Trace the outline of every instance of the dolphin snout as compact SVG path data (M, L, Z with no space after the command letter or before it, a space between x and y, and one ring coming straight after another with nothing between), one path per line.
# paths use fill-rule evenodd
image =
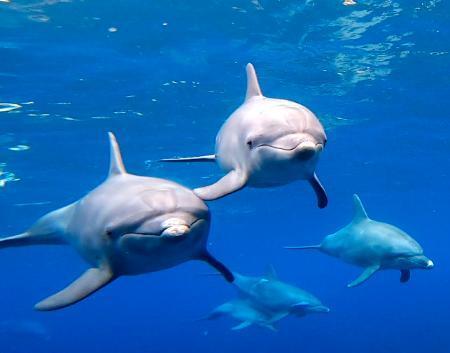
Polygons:
M323 145L314 143L309 141L301 143L297 146L296 151L296 157L302 160L308 160L315 156L315 154L322 151L323 147Z
M166 229L160 234L163 236L181 236L186 234L190 232L190 227L184 220L177 218L170 218L163 222L161 226Z
M432 260L428 260L426 264L426 269L430 269L434 268L434 264Z

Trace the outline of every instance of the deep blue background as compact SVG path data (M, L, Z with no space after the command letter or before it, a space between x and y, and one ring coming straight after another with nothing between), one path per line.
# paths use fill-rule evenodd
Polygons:
M254 327L238 332L229 331L232 321L195 322L213 308L234 296L234 290L219 278L200 276L211 271L205 264L189 263L167 271L119 280L83 302L59 312L35 313L32 304L64 287L87 267L72 249L63 247L17 248L0 251L0 352L81 352L250 352L449 353L450 277L449 237L450 119L449 95L450 5L440 0L359 1L357 6L344 7L339 0L309 1L289 0L127 1L13 1L9 4L0 2L0 102L35 102L11 113L0 113L0 162L19 179L0 189L0 235L20 233L42 214L76 200L102 181L107 173L108 153L106 130L116 132L128 170L137 174L170 178L192 187L209 183L221 176L214 165L164 165L154 162L162 157L213 153L214 136L225 119L242 102L245 89L244 65L254 62L265 95L296 100L312 109L326 125L329 141L317 170L331 198L328 209L318 210L311 190L304 181L272 190L246 190L210 204L214 216L209 249L233 269L246 274L262 274L269 263L275 266L280 278L311 291L333 310L328 314L281 320L278 333ZM360 274L360 270L315 252L288 252L283 246L315 243L352 219L351 194L358 192L372 218L396 224L416 238L437 266L433 271L414 271L410 283L401 286L398 272L381 272L361 287L347 290L346 284ZM30 146L25 152L8 150L19 143Z

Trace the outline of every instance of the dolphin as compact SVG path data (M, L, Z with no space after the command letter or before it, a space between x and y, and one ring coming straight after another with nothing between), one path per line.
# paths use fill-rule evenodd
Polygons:
M291 314L298 316L303 316L310 313L325 313L331 310L322 304L320 300L312 294L304 290L292 285L279 280L272 265L266 275L258 277L245 276L238 273L234 272L235 279L233 284L238 290L240 296L248 299L273 312L284 313L285 316Z
M162 159L168 162L217 162L221 168L227 174L214 184L194 189L195 193L204 200L214 200L239 190L245 186L261 188L283 185L300 179L309 181L317 196L319 208L325 208L328 202L326 193L315 172L316 166L320 155L327 141L326 135L323 127L315 115L307 108L297 103L287 100L270 98L263 96L254 67L249 63L246 68L247 74L247 91L244 103L229 117L220 130L216 138L215 154L197 157Z
M401 271L400 281L404 283L410 280L410 269L431 269L435 266L432 261L424 255L422 247L411 237L399 228L389 224L373 220L369 218L359 197L355 193L353 197L354 205L354 216L352 222L332 235L327 235L320 245L293 247L286 247L290 249L317 249L329 255L339 258L348 263L365 268L359 277L350 283L347 287L353 287L361 284L379 270L392 269L397 269Z
M264 309L254 305L251 301L242 299L237 299L230 301L223 304L214 309L206 319L212 320L227 315L241 322L237 325L232 327L232 330L240 330L250 326L255 325L267 328L273 331L277 331L273 323L280 319L273 313L264 311Z
M81 256L90 265L89 269L71 284L61 291L36 304L35 309L47 311L67 307L87 297L122 275L134 275L166 269L190 260L201 260L207 262L217 270L231 283L234 279L233 274L207 251L206 247L209 230L210 214L206 204L190 190L169 180L132 175L126 172L117 142L113 134L109 133L111 162L108 177L102 184L74 203L49 213L38 220L33 226L23 233L0 240L0 248L45 244L68 244L75 248Z
M274 323L279 320L289 315L293 315L300 317L313 313L326 313L331 310L322 304L321 301L312 294L304 290L279 280L276 275L272 267L266 276L255 277L245 276L235 272L233 274L235 279L233 284L238 290L239 298L221 305L214 310L208 318L213 319L226 314L242 322L237 326L232 329L241 329L254 324L275 330Z

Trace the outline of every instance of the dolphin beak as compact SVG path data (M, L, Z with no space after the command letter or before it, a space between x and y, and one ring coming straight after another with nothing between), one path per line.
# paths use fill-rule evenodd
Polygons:
M433 261L429 260L428 260L426 264L426 269L430 269L434 268L434 264Z
M324 146L320 144L316 144L310 141L305 141L307 142L300 143L295 150L297 158L305 161L310 159L317 153L322 151L323 147Z
M179 218L170 218L163 222L161 226L166 229L161 233L161 236L177 237L185 235L189 233L191 228L189 225L187 225L185 221Z
M175 225L165 229L161 234L163 236L167 236L176 237L185 235L189 233L191 228L186 225Z

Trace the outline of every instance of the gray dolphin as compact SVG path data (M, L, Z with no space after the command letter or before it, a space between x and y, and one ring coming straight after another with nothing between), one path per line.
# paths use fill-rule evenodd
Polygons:
M223 304L214 309L207 318L210 320L216 319L226 315L230 316L240 322L240 323L232 328L232 330L241 330L251 325L255 325L271 329L272 331L277 331L273 323L280 319L276 314L265 310L259 306L255 306L250 300L240 299L236 299L231 301L230 301Z
M377 271L387 269L397 269L401 271L400 282L407 282L410 278L410 269L430 269L434 267L433 262L423 254L423 249L413 238L400 229L392 225L372 220L368 216L357 194L352 196L354 201L354 217L350 224L333 234L326 236L320 245L296 247L287 247L291 249L317 249L329 255L340 258L346 262L365 268L364 272L347 287L354 287L365 281Z
M289 315L293 315L301 317L311 313L326 313L331 310L322 304L319 299L312 294L304 290L279 280L276 275L272 267L266 276L254 277L246 276L233 272L235 279L233 283L238 290L239 298L223 304L215 309L208 318L213 319L226 314L243 322L232 329L241 329L254 324L275 330L274 323L279 320Z
M327 140L323 127L315 115L307 108L297 103L287 100L264 97L261 91L253 64L247 64L247 94L244 102L227 120L222 127L216 138L216 154L212 155L184 158L166 159L162 161L177 162L212 162L216 161L227 174L218 181L212 185L195 189L195 193L204 200L213 200L234 192L246 186L257 187L269 187L283 185L300 179L308 180L317 195L319 208L324 208L327 204L327 196L315 172L319 156L325 145Z
M36 310L53 310L65 307L80 301L122 275L133 275L166 269L189 260L203 260L218 270L230 283L234 279L232 274L227 268L208 253L206 246L209 230L210 214L206 204L190 190L178 184L167 180L133 175L126 172L115 136L109 133L111 158L109 175L106 181L75 203L47 214L38 220L29 230L16 236L0 239L0 248L44 244L68 244L74 247L91 266L84 274L66 288L35 305Z

